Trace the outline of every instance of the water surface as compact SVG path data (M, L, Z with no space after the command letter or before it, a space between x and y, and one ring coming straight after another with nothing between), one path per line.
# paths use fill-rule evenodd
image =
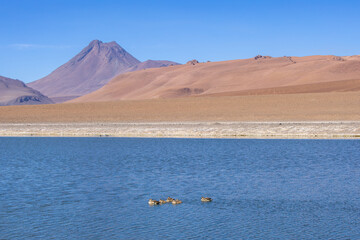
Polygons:
M360 239L360 142L355 140L266 140L198 139L143 139L121 138L0 138L0 239L196 239L200 238L213 239ZM176 206L166 205L150 207L147 203L149 198L159 199L170 196L182 199L184 203ZM215 200L210 203L200 203L201 196L209 196Z

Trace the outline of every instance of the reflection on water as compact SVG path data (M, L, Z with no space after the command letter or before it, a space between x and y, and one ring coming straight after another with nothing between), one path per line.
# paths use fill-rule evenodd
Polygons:
M229 239L360 239L360 142L339 140L240 140L158 139L84 138L0 138L0 239L148 239L171 238L181 239L192 238ZM177 205L168 204L157 206L148 206L148 198L165 199L169 196L183 200L183 204ZM215 200L210 203L200 202L201 196L209 196Z

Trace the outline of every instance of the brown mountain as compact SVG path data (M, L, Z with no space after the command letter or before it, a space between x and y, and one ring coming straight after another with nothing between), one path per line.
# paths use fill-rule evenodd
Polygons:
M328 56L286 57L273 58L266 56L256 56L255 58L229 61L189 64L156 69L151 69L118 75L102 88L92 93L73 100L72 102L87 102L110 101L139 99L170 98L188 96L255 95L297 93L332 92L359 91L360 77L360 56L350 56L346 57Z
M177 63L162 61L152 61L149 63L142 63L121 47L115 42L104 43L98 40L94 40L78 54L69 61L57 69L47 76L43 78L28 84L31 87L42 92L53 99L57 102L61 102L67 100L95 91L103 86L114 77L121 73L152 67L159 67Z
M53 101L39 92L31 88L26 86L22 81L16 80L0 76L0 106L15 105L24 105L45 104L49 104L53 103Z

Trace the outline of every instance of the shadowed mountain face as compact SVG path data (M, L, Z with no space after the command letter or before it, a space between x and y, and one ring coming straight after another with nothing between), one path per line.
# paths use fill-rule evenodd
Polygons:
M15 105L26 105L45 104L49 104L53 103L53 101L39 92L27 86L22 82L18 80L7 78L0 76L0 106Z
M31 87L40 91L53 99L57 102L62 102L94 91L102 87L114 77L121 73L138 70L151 67L156 67L165 66L176 63L164 61L151 61L151 63L142 63L121 47L115 42L104 43L98 40L94 40L78 54L69 61L57 69L47 76L34 82L27 84Z

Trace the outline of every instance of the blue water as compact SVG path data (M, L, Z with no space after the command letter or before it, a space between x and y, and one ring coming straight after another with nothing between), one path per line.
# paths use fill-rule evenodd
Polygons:
M0 239L200 239L360 239L360 140L268 140L152 139L109 138L0 138ZM149 198L159 199L170 196L184 200L182 205L149 206L147 202ZM201 203L201 196L211 197L215 200L210 203Z

